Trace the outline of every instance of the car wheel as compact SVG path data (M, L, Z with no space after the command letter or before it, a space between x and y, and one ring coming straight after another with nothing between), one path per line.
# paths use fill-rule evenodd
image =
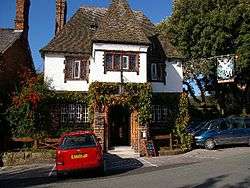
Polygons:
M215 142L211 139L207 139L209 140L206 140L205 144L205 148L209 150L213 150L215 147Z
M104 164L102 165L98 168L96 170L96 174L99 176L104 176L105 175L105 171Z
M63 178L65 175L66 174L62 171L58 171L56 172L57 178Z

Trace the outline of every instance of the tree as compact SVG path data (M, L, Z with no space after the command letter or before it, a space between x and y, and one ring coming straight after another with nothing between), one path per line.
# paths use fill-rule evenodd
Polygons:
M12 135L16 137L29 137L38 138L47 134L50 130L48 127L49 123L45 121L49 121L49 116L43 119L43 116L48 115L48 107L46 110L47 104L47 99L50 93L49 90L49 85L43 81L43 75L34 75L29 72L22 73L23 80L22 83L22 87L16 93L12 98L12 103L9 108L7 114L7 118L10 124Z
M185 63L185 81L184 83L197 102L206 103L205 98L205 91L215 91L215 95L218 99L219 96L225 95L225 91L232 91L230 95L232 99L230 103L237 103L240 101L236 97L240 92L236 85L237 84L247 83L246 91L248 91L250 80L249 72L250 70L250 5L248 0L176 0L174 3L174 7L172 16L161 23L158 27L159 31L169 36L173 45L180 51L187 60ZM216 61L209 59L214 56L226 55L227 54L233 54L238 56L237 63L237 75L236 84L232 85L218 85L216 81ZM195 97L192 86L189 82L195 81L201 92L201 100ZM219 100L224 102L226 100Z

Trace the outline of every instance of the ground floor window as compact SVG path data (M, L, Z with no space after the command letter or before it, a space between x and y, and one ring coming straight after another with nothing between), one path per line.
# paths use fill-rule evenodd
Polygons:
M155 122L167 122L168 118L171 114L171 109L167 106L157 105L153 105L152 108L152 121Z
M61 106L61 122L64 123L87 123L89 122L88 115L88 110L87 105L81 104L65 104Z

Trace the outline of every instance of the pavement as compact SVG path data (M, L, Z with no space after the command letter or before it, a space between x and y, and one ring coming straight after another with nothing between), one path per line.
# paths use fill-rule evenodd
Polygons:
M86 173L79 175L68 176L63 180L59 180L57 179L53 170L54 164L36 164L29 166L9 167L1 168L0 173L0 187L85 187L106 187L110 188L115 187L141 187L145 188L150 187L220 187L250 187L250 147L236 147L234 148L225 148L209 151L210 150L199 149L183 154L172 156L165 156L149 158L143 157L127 157L122 154L122 157L114 154L109 154L105 155L106 171L106 175L103 177L98 177L92 173ZM155 182L155 186L151 185Z

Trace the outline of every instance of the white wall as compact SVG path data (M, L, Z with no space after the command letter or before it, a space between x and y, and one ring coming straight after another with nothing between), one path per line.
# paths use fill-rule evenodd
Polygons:
M152 86L153 92L158 93L165 92L171 93L182 92L183 84L183 71L181 62L170 62L166 61L166 84L162 83L152 82Z
M107 71L104 75L104 53L102 50L132 51L136 52L140 52L140 64L139 75L135 72L123 72L125 82L142 83L147 83L147 46L126 45L110 44L93 44L93 56L90 60L90 68L89 83L86 81L68 81L64 84L64 71L65 67L64 63L65 57L62 55L50 54L46 54L44 60L44 72L45 80L51 81L51 85L55 90L60 91L88 91L89 84L94 81L105 82L121 82L121 72L111 72ZM182 64L179 62L166 62L166 84L162 83L152 82L153 92L158 93L171 93L182 92L183 82L183 75Z
M90 82L98 81L101 82L121 82L121 72L107 71L105 75L104 70L104 51L101 50L119 51L140 52L140 58L139 75L137 75L137 72L125 72L123 73L123 77L125 82L142 83L146 83L147 81L147 56L146 52L148 47L147 46L131 45L109 44L98 43L94 43L93 46L93 55L92 53L93 58L90 62Z
M88 91L88 85L87 81L66 81L68 82L64 83L64 73L65 65L64 63L65 57L61 55L50 55L46 54L44 60L44 79L51 82L51 85L55 90L60 91Z

